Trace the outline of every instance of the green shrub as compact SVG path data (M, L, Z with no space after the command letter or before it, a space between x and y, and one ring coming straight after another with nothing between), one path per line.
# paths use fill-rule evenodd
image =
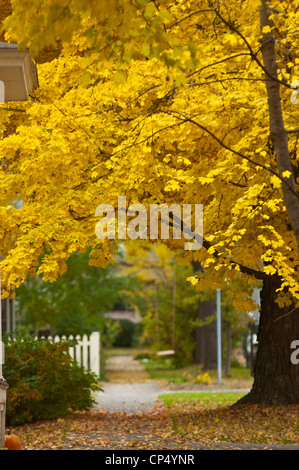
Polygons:
M62 417L71 412L75 411L88 410L93 404L92 391L99 390L98 379L95 374L80 367L73 361L68 353L68 349L71 344L68 339L57 343L51 342L45 339L36 339L30 335L18 332L13 342L4 337L5 349L5 363L3 367L3 374L9 385L7 393L7 409L6 418L8 425L14 425L41 420Z

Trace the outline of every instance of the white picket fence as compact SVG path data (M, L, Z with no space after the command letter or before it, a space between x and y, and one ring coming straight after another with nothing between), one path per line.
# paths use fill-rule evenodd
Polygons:
M81 366L93 372L99 377L100 375L100 333L96 331L90 334L90 338L86 335L81 336L79 334L75 337L71 335L69 337L63 336L62 337L58 336L49 336L46 338L50 341L58 342L64 339L70 339L68 340L77 339L77 344L73 347L69 347L69 353L74 361L75 360L79 366Z

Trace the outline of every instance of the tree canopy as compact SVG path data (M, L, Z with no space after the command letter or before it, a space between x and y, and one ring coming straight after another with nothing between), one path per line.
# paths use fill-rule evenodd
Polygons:
M204 241L202 250L185 252L182 240L173 239L165 242L181 251L183 258L200 262L205 269L205 278L200 279L200 287L220 287L237 277L242 279L244 289L234 292L238 310L252 309L251 293L256 282L277 274L281 279L279 303L286 306L299 297L298 270L298 161L297 157L298 125L298 108L292 99L293 84L299 77L299 53L297 28L299 12L295 1L277 2L266 7L266 2L238 0L228 2L196 1L74 1L24 2L12 0L13 14L4 21L7 40L30 46L36 55L47 46L57 48L57 58L38 64L40 88L34 92L28 103L6 103L1 114L0 232L2 253L6 255L2 263L2 284L6 295L21 284L28 275L42 274L45 280L54 280L66 271L66 261L71 254L92 246L90 264L105 267L117 248L114 240L99 240L95 235L95 209L99 203L109 203L117 207L117 196L126 195L128 204L138 202L147 206L152 203L204 204ZM19 195L25 203L21 210L16 210L11 202ZM268 70L274 57L276 70Z

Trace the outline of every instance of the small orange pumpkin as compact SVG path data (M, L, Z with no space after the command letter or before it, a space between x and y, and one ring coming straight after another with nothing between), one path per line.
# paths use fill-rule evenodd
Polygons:
M22 450L22 445L20 440L18 436L13 434L9 435L6 435L5 438L5 448L9 450Z

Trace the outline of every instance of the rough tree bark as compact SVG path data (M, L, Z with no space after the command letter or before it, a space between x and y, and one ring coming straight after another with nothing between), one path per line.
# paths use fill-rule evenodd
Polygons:
M291 306L281 309L275 301L276 295L276 289L280 287L280 279L277 275L264 277L261 295L261 308L258 335L258 348L254 373L254 382L251 392L236 404L251 403L269 405L299 404L299 365L291 363L292 346L292 342L299 339L299 309ZM270 134L280 175L283 176L283 172L288 170L291 176L282 185L282 191L287 213L299 247L299 200L288 145L287 133L284 124L281 102L280 87L277 70L275 47L275 38L271 31L262 35L262 54L265 73L270 125ZM260 10L260 24L261 30L266 26L274 26L269 18L270 14L266 0L262 0ZM298 257L298 253L294 253L294 257Z
M204 324L196 329L195 336L195 347L194 360L196 364L202 364L204 369L215 369L217 366L217 341L216 322L215 320L211 321L211 317L215 317L216 309L216 303L215 299L203 301L199 300L198 307L198 317Z
M282 105L280 91L280 83L278 79L278 70L276 58L275 43L275 38L272 32L270 32L262 35L262 55L265 74L268 103L270 126L270 137L272 141L280 176L284 177L282 172L289 171L291 177L285 178L287 182L282 184L282 189L284 201L289 219L297 241L297 245L299 250L299 195L296 188L295 178L288 146L287 132L285 128L282 110ZM273 27L273 23L269 18L271 13L267 5L267 0L262 0L260 10L260 26L261 30L267 26Z
M237 404L246 404L248 403L266 405L276 405L299 404L299 364L293 364L291 361L291 355L293 351L291 347L292 342L299 339L299 308L293 310L292 306L285 307L284 309L280 308L275 301L276 295L276 290L280 285L280 279L276 276L269 276L263 283L263 287L261 293L261 312L258 331L258 348L254 373L254 381L251 391L247 395L237 402Z
M196 328L195 335L194 363L203 365L203 369L212 369L217 368L217 341L216 320L210 321L211 317L216 317L216 297L205 301L198 299L198 318L204 325ZM194 273L199 273L203 271L200 263L194 260L192 263Z

